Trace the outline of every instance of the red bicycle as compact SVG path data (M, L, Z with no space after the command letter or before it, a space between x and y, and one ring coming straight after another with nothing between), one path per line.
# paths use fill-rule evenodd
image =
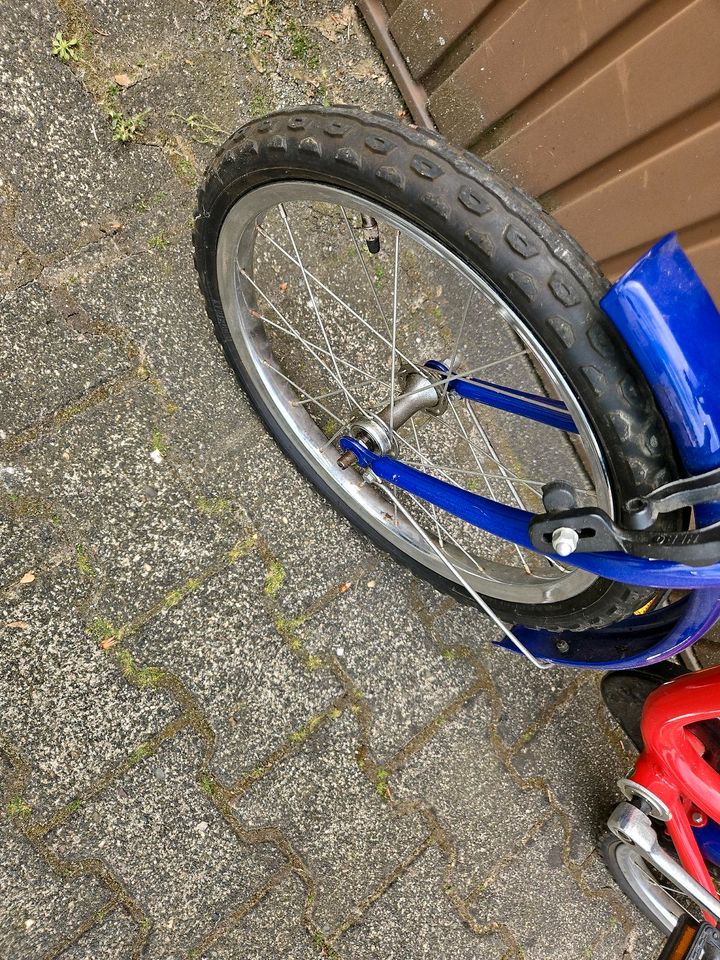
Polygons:
M668 958L720 958L720 933L715 926L720 919L720 901L713 878L720 863L720 667L682 673L679 667L664 666L656 669L610 673L603 680L603 695L608 707L641 752L632 773L618 784L626 799L617 806L607 822L611 832L600 845L608 868L621 889L658 928L672 935L662 955Z

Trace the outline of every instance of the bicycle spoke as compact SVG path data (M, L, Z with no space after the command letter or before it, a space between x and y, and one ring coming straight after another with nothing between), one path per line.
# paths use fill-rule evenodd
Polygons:
M476 288L472 287L468 298L461 322L456 338L448 366L451 373L456 363L461 339L475 290ZM449 388L448 383L443 386L443 397L445 397Z
M522 553L520 548L517 544L513 544L514 549L523 567L528 575L532 575L532 572ZM459 426L469 445L470 441L461 419L454 405L450 403L450 408L454 415ZM489 479L483 474L485 483L491 498L495 499L494 491ZM483 472L482 465L480 459L473 450L473 455L477 465L481 472Z
M384 323L389 337L391 334L390 326L378 296L377 291L369 272L365 258L363 255L361 246L354 231L344 208L340 207L346 225L354 244L356 252L364 271L370 289Z
M500 460L494 447L489 437L480 422L475 412L472 408L469 401L465 400L466 410L489 453L498 465L501 472L516 503L516 505L522 509L528 509L520 496L505 467ZM568 572L567 568L550 557L545 557L548 563L563 572Z
M391 346L390 341L361 315L310 271L306 269L306 274L316 285L330 296L352 316L379 339L385 346ZM265 231L260 227L257 232L266 239L292 263L299 267L298 261ZM423 373L423 368L404 354L398 350L398 356L417 372Z
M262 296L277 315L287 326L283 327L257 311L250 311L254 316L276 329L301 342L339 385L340 382L326 364L318 358L317 354L329 355L327 350L322 347L307 340L292 327L289 320L285 317L247 273L241 269L242 274ZM339 363L360 374L368 381L372 381L384 387L386 386L384 381L372 375L368 372L356 366L343 358L337 358Z
M389 419L389 426L391 437L394 431L394 405L396 362L397 316L398 298L398 270L399 244L400 232L397 230L395 236L394 277L393 300L392 331L391 356L390 406Z
M460 572L437 547L408 511L403 506L395 495L389 490L384 490L414 528L427 543L454 577L458 579L478 605L490 618L508 639L538 668L543 670L552 668L553 664L543 661L539 661L498 617L487 603L472 587Z
M329 339L316 302L315 296L311 287L305 267L301 257L283 204L279 204L278 209L287 229L290 240L302 274L306 289L310 298L311 304L322 333L336 373L338 382L345 393L346 400L349 406L353 406L351 400L342 380L336 359L331 347Z

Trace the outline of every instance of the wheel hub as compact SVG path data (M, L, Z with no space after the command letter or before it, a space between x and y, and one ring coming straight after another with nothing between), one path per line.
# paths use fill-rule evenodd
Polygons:
M396 446L394 432L416 414L422 411L438 416L447 408L447 391L442 389L443 378L434 371L426 367L422 367L422 373L418 368L403 367L400 372L404 377L404 385L401 393L378 413L352 422L347 427L347 434L367 446L370 450L383 456L392 453ZM338 465L345 470L357 462L357 458L353 452L347 451L338 460Z

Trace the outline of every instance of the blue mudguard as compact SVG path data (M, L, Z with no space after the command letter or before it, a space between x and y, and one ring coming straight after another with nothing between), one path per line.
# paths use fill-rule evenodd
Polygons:
M720 467L720 390L718 386L720 355L720 314L673 233L658 241L608 292L601 303L636 359L651 386L657 402L669 426L681 464L689 477ZM710 577L701 578L697 586L708 585L658 614L637 617L603 630L563 635L517 627L517 636L534 655L565 664L606 670L648 665L678 653L700 638L720 617L720 591ZM697 506L694 516L699 527L720 521L720 503ZM567 653L559 656L557 641Z

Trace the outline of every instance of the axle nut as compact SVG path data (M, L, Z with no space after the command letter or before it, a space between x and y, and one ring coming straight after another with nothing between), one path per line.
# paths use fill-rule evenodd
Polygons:
M560 527L555 530L552 535L552 546L556 554L564 557L569 555L575 551L578 545L579 537L576 531L567 527Z

